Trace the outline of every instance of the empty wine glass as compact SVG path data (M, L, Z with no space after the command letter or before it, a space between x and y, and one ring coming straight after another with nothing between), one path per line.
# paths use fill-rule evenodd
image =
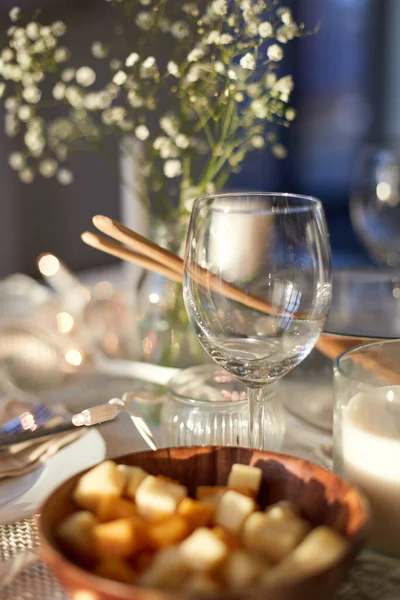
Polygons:
M307 356L316 342L325 322L331 298L331 259L325 220L321 203L314 198L288 194L260 193L235 193L202 197L195 201L189 225L186 243L183 293L188 316L203 347L216 362L246 384L249 409L249 445L260 450L264 446L263 431L264 415L263 388L291 370Z
M398 234L398 227L400 216L400 147L395 145L367 145L363 147L356 165L350 197L350 214L352 225L356 234L365 246L373 261L379 265L394 267L400 266L400 238Z

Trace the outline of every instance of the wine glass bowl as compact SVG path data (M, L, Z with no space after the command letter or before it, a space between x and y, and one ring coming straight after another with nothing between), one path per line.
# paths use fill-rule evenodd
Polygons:
M220 194L201 198L194 203L186 243L183 293L188 316L203 347L215 361L247 385L252 432L251 437L253 447L261 447L263 410L260 391L265 385L283 376L303 360L314 346L324 325L331 298L330 250L322 207L319 201L313 198L289 194L257 193Z

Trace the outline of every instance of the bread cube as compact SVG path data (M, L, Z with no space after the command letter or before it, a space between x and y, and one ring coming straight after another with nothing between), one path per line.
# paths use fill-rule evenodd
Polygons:
M95 548L97 555L106 558L109 556L124 558L131 556L143 547L143 524L131 518L120 519L96 525L93 530L93 535Z
M276 564L290 554L303 539L309 531L311 527L310 523L298 517L294 518L278 520L270 518L266 513L255 512L248 517L243 526L243 534L242 538L245 547L252 551L260 554L261 556L272 564Z
M325 526L319 526L312 530L297 547L290 556L290 562L303 571L318 572L330 567L341 559L348 549L348 542L338 533L329 527Z
M159 522L149 524L146 533L147 538L151 548L156 550L168 546L173 545L180 542L188 536L191 531L191 527L184 517L177 515L171 515L171 516Z
M182 589L192 592L206 595L208 594L212 595L222 591L219 583L218 583L209 576L205 574L199 574L192 574L187 580L182 583Z
M216 486L198 486L196 490L196 499L200 501L207 499L207 500L216 497L221 497L223 493L228 490L228 486Z
M150 567L141 574L138 579L138 583L143 586L151 586L169 588L179 587L187 576L188 570L181 556L179 549L175 545L162 550L155 555L153 562Z
M180 554L187 567L194 571L207 572L211 571L219 566L226 558L228 550L225 544L210 530L206 528L198 528L184 541L179 545Z
M235 589L246 588L256 584L260 578L269 567L269 565L256 555L252 554L245 550L236 550L230 554L222 569L222 575L224 580L227 585L228 589L234 590Z
M241 546L241 542L239 537L231 533L225 529L221 527L215 527L211 529L211 530L216 537L225 544L228 550L236 550Z
M101 522L105 522L133 516L137 513L136 505L132 502L123 498L117 498L110 496L106 496L99 499L96 509L96 514Z
M78 559L86 564L90 564L94 560L95 556L93 541L93 532L96 525L98 525L98 520L95 515L88 511L80 511L72 514L65 519L57 529L56 536L64 548Z
M228 487L237 488L245 488L252 491L257 495L261 486L262 476L262 472L261 468L240 464L233 464L228 479Z
M217 507L214 520L216 525L220 526L232 533L238 534L248 516L255 511L256 507L254 500L237 492L230 490L223 495Z
M178 506L183 499L187 494L187 488L181 485L164 481L156 477L149 475L142 482L136 490L136 502L138 514L150 520L157 520L173 513L177 511Z
M135 499L136 491L139 486L149 474L141 468L136 466L124 465L118 465L117 469L125 475L125 481L126 481L123 493L125 496L133 500Z
M116 581L129 584L134 584L136 581L138 576L134 569L126 562L119 558L110 556L101 560L94 570L94 573L99 576Z
M288 501L282 501L266 507L265 511L267 515L271 518L275 520L279 520L291 518L297 518L300 514L300 510L298 506Z
M215 506L213 503L203 502L199 502L188 497L183 499L178 508L178 514L185 518L192 530L210 524L215 511Z
M90 510L95 511L100 499L107 496L116 497L120 497L126 482L126 474L117 469L117 465L112 461L105 461L93 468L82 476L79 480L73 494L73 500L79 507Z

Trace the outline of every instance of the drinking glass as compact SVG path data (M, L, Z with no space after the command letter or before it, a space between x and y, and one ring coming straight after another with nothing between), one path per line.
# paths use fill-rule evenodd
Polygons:
M214 360L246 385L249 410L249 442L252 448L261 449L264 443L264 387L289 372L307 356L316 342L325 322L331 298L331 260L326 226L321 203L314 198L288 194L262 193L234 193L202 197L195 201L188 229L185 253L183 292L188 316L203 347Z
M350 215L353 228L356 234L365 246L372 259L376 264L392 267L400 267L400 238L398 234L398 225L400 217L400 146L389 145L369 145L364 147L361 152L356 166L350 198Z

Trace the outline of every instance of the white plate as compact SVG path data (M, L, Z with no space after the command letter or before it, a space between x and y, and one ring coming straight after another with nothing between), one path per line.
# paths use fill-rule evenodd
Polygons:
M33 472L21 477L0 482L0 525L4 525L20 519L26 518L36 513L47 496L61 483L78 472L91 466L103 460L106 454L106 448L104 440L97 430L91 429L84 435L49 459L43 467Z

